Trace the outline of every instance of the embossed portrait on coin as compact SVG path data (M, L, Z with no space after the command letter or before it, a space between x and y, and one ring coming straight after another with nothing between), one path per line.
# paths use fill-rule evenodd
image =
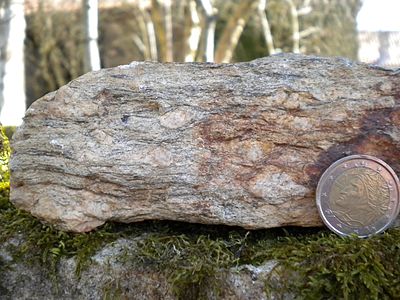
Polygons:
M346 171L336 178L332 186L329 200L331 209L339 220L351 227L360 228L372 224L384 215L388 210L390 199L390 191L384 179L379 173L367 168L354 168Z

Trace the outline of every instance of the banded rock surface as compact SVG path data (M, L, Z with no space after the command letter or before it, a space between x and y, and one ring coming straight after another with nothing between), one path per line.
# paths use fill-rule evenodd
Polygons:
M367 154L377 156L391 165L396 172L400 172L400 75L395 72L352 62L344 59L284 54L237 64L135 62L131 64L89 73L36 101L28 110L23 124L14 136L11 166L11 201L18 207L63 230L82 232L91 230L107 221L133 222L149 219L166 219L191 222L234 225L250 228L263 228L292 225L301 226L322 226L315 203L315 190L320 175L335 160L351 154Z

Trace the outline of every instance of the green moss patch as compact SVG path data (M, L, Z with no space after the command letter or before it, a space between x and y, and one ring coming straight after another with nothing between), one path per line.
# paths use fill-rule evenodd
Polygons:
M16 126L5 126L3 127L4 133L8 139L8 140L12 140L11 139L17 128Z
M205 287L212 288L217 296L223 293L220 282L222 270L246 264L258 266L273 258L280 263L265 283L265 293L292 293L301 299L400 299L400 229L393 229L365 240L354 237L341 238L323 229L304 229L294 228L248 231L238 228L155 221L132 224L120 224L110 223L90 233L76 234L59 231L50 226L41 223L29 214L16 209L9 201L9 176L8 161L10 152L7 139L3 133L3 146L0 155L0 244L14 237L21 237L21 244L13 250L14 258L41 264L53 266L49 273L56 275L56 267L61 257L76 257L78 262L76 272L79 277L82 269L91 264L91 257L105 245L119 238L131 238L140 237L137 247L125 251L120 260L125 263L134 267L148 268L164 273L170 283L177 298L186 299L207 298ZM0 271L6 267L7 262L0 261ZM105 296L118 294L106 289Z
M284 267L280 275L284 278L296 274L294 280L285 281L285 290L294 292L302 298L313 299L398 299L400 295L400 229L392 229L385 233L366 239L360 239L356 237L341 238L331 233L323 232L307 236L297 236L279 237L274 245L261 240L256 241L255 247L249 249L249 260L256 264L267 259L277 259Z

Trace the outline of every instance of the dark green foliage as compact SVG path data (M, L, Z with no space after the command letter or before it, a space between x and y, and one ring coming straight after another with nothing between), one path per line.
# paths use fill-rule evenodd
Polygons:
M20 259L35 264L51 266L49 274L57 282L56 269L58 261L63 257L76 257L78 262L76 272L78 276L83 268L90 264L92 256L105 245L121 237L130 238L138 237L138 245L121 254L120 261L135 268L147 268L161 272L168 278L177 297L183 299L196 299L209 297L210 289L214 295L223 294L221 279L222 270L245 264L260 265L272 259L280 262L265 283L265 292L285 296L289 291L302 299L400 299L400 229L392 229L385 233L366 239L359 239L355 237L342 238L322 229L302 229L296 228L247 231L239 228L155 221L132 224L107 224L94 232L82 234L65 233L43 224L29 214L18 210L9 201L9 185L8 160L10 152L7 139L2 132L2 142L1 162L2 180L0 184L0 245L10 238L19 237L20 245L13 250L14 259ZM104 287L104 298L114 299L118 295L124 297L117 280ZM7 269L7 262L0 260L0 271Z

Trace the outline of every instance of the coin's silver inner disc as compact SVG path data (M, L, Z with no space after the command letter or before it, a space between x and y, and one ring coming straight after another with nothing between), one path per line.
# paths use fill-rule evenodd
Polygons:
M323 174L318 184L316 197L317 205L321 217L324 222L331 230L340 235L345 235L355 234L361 237L366 237L380 232L386 229L394 221L398 214L400 207L399 202L400 188L399 181L395 173L386 163L379 159L371 156L363 155L352 155L337 161L330 166Z

